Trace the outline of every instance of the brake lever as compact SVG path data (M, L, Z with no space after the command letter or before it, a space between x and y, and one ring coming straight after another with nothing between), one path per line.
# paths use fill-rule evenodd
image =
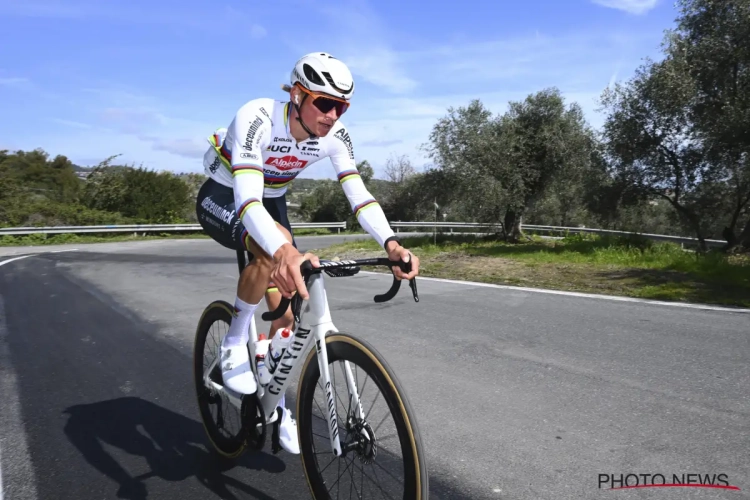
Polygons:
M419 302L419 299L416 284L416 277L409 280L409 284L412 291L415 302ZM401 261L400 264L401 269L408 274L412 269L412 264L411 259L409 262L405 262Z
M416 281L416 277L409 280L410 287L412 291L415 302L419 302L419 298L417 288Z

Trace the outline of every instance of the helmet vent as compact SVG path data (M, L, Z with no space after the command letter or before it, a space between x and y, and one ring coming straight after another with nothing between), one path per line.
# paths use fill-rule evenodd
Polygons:
M324 85L324 81L320 76L311 66L307 64L303 64L303 71L308 80L312 83L316 85ZM328 77L328 78L330 82L330 77Z
M336 85L333 79L330 74L331 73L325 72L321 73L323 74L330 85L339 92L345 95L351 93L353 89L353 86L347 89L343 89Z

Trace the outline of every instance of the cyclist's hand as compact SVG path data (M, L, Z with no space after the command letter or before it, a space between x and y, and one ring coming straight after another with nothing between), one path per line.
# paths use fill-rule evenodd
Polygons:
M298 250L291 244L288 243L281 246L276 252L273 257L274 261L274 266L271 275L271 279L277 287L282 296L286 298L291 298L296 290L301 296L305 300L309 299L309 295L303 280L300 269L303 262L308 260L312 263L313 267L319 267L319 258L311 253L300 254Z
M411 279L415 277L419 274L419 258L413 254L407 249L395 242L390 242L387 251L389 259L396 261L401 260L405 262L411 262L411 271L408 273L403 272L400 267L394 266L391 268L394 275L397 279Z

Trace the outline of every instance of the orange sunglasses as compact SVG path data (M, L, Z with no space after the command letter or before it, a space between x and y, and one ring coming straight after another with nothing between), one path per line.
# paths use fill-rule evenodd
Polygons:
M328 113L331 109L336 108L337 116L341 116L346 112L350 105L348 101L322 93L311 91L302 86L298 83L295 83L295 86L305 93L312 97L313 101L313 105L323 113Z

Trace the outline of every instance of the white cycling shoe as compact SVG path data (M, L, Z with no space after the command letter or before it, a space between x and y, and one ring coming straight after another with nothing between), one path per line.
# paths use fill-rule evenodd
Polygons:
M300 454L296 421L292 418L289 410L283 407L282 412L281 421L279 427L279 443L284 450L292 454Z
M257 388L256 380L249 362L249 354L246 345L226 347L222 346L220 350L220 363L223 381L226 387L235 392L242 394L252 394L256 392Z

